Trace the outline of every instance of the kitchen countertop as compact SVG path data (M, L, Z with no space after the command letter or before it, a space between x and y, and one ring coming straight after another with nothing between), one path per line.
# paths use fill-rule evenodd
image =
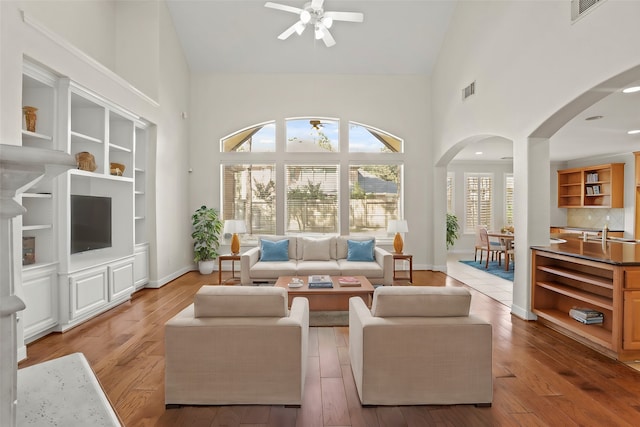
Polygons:
M582 237L578 235L569 233L551 234L551 238L562 239L566 241L561 243L551 243L547 246L533 246L530 248L540 251L553 253L599 262L617 265L640 266L640 241L625 242L615 238L610 238L603 247L602 241L595 237L587 241L583 241Z
M596 233L597 232L601 232L602 228L577 227L574 226L551 226L551 228L553 228L567 230L583 231ZM619 230L615 229L609 229L609 232L624 232L624 230L623 229Z

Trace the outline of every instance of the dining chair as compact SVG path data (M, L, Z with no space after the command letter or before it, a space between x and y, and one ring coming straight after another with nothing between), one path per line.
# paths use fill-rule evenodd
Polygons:
M478 225L480 226L476 226L475 240L475 244L474 261L477 261L477 255L479 250L480 252L480 262L482 262L483 250L487 246L483 244L482 238L480 233L480 229L485 227Z
M509 272L509 267L510 261L515 264L515 260L514 241L513 239L504 239L505 245L505 270Z
M487 251L487 256L485 264L485 269L488 269L489 258L494 259L493 256L497 254L498 260L498 264L501 265L501 258L503 253L506 254L507 247L500 243L496 244L496 242L492 243L489 239L488 232L485 227L479 227L479 233L482 246L481 251ZM480 262L482 262L482 252L481 254L481 258Z

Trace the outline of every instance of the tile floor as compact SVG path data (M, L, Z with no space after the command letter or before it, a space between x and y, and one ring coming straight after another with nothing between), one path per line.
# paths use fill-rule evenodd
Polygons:
M473 259L473 253L449 253L447 260L447 274L510 308L512 306L513 282L506 280L459 262L459 260L468 260Z

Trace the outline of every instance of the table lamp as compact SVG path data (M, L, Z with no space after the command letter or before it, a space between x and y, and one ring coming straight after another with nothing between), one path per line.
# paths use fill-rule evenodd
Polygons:
M394 247L395 253L402 254L403 246L403 240L400 233L408 232L408 226L406 220L390 220L388 226L387 231L391 233L396 233L394 240Z
M244 220L226 220L224 226L224 233L227 234L227 233L232 234L231 247L231 253L236 256L240 250L240 243L238 233L246 233L246 225Z

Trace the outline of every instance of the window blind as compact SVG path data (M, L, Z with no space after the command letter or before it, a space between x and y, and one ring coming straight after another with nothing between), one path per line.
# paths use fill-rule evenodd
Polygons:
M492 209L493 187L493 176L490 174L476 174L470 173L465 175L465 233L475 233L476 226L483 225L489 228L493 227Z

